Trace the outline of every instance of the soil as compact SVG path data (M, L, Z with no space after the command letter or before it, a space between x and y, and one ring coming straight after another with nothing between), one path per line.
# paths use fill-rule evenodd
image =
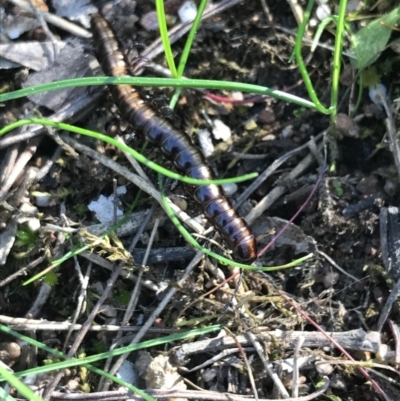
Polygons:
M2 323L11 323L5 318L26 318L59 322L84 323L106 289L113 271L119 266L159 286L156 294L150 285L141 287L133 313L123 325L139 326L156 310L169 288L175 288L175 294L158 316L146 338L158 337L177 330L223 323L234 337L246 333L317 333L315 326L300 313L299 308L327 333L376 333L380 343L375 347L346 348L355 363L341 364L347 357L333 345L298 346L278 340L263 344L265 354L290 395L294 387L302 397L315 393L322 382L329 378L328 389L314 400L384 400L376 386L380 387L388 399L400 400L398 360L380 355L381 346L398 351L399 303L388 298L400 277L397 253L399 178L385 124L387 117L384 107L375 105L364 88L359 106L354 110L358 74L344 55L342 68L337 125L330 127L330 117L292 103L252 94L211 91L215 98L196 90L183 90L173 113L165 106L174 90L163 88L141 90L160 114L191 135L197 145L199 130L212 131L216 119L231 129L231 137L224 141L212 136L213 152L208 161L219 177L233 177L253 172L261 173L289 152L295 152L261 183L238 208L243 217L279 192L251 223L261 251L283 227L282 235L256 260L256 266L280 266L312 253L312 257L292 268L263 273L245 270L240 281L237 270L204 255L183 282L179 282L195 253L150 195L144 193L122 176L75 148L76 154L64 144L57 154L61 141L54 133L12 145L0 145L2 187L15 163L11 150L21 154L31 149L31 157L0 203L0 233L17 224L16 240L0 273ZM270 2L268 14L259 1L245 1L201 23L185 71L185 77L251 83L309 99L302 77L292 58L297 22L287 1ZM184 366L169 360L179 380L185 377L187 388L253 396L256 388L259 399L283 399L257 353L250 345L239 353L228 355L200 370L187 372L221 352L212 350L189 357ZM138 228L126 235L114 234L102 239L82 229L99 223L87 205L101 195L110 196L118 185L128 189L114 204L126 214L136 198L135 212L148 212L153 207L160 226L149 241L156 219L152 217L131 254L127 250ZM148 159L174 169L154 145L143 149L144 139L123 120L107 90L83 118L74 120L75 125L113 135L122 134L131 147L143 152ZM330 99L334 26L323 33L319 41L331 49L317 47L313 54L305 43L302 53L320 102L328 106ZM135 284L127 274L117 277L95 320L96 324L120 325ZM133 12L136 36L128 38L126 20L115 27L122 41L141 54L157 37L159 32L146 30L144 16L154 9L152 3L138 0ZM27 114L50 116L55 110L25 98L5 103L0 110L1 127ZM190 196L190 187L164 180L163 188L193 218L203 213ZM109 349L116 333L91 331L80 339L80 347L89 355ZM32 327L38 340L68 351L78 337L75 332L42 330ZM99 376L82 377L72 370L56 390L98 392ZM387 90L394 125L397 121L398 69L392 68L379 75ZM106 143L81 136L79 141L132 171L123 153ZM71 258L27 287L23 281L47 268L51 262L86 244L85 254ZM16 371L43 364L50 355L40 350L31 362L19 357L7 362ZM220 253L229 251L221 239L208 235L198 238L202 245ZM20 68L6 71L1 81L6 88L18 89ZM307 361L300 369L297 385L293 385L292 372L285 366L296 356ZM358 362L368 362L385 377L371 373L375 386L357 370ZM53 156L53 163L44 178L24 183L29 171L40 172ZM169 353L178 341L148 350L152 358ZM378 70L398 55L388 48L376 63ZM176 63L184 46L186 36L172 44ZM175 17L180 1L166 1L167 14ZM49 288L44 304L32 308L44 286ZM145 389L156 388L143 372L138 385ZM251 185L244 181L232 196L233 203ZM140 263L150 240L153 250L145 267ZM50 201L45 207L38 204L37 193L50 194ZM2 335L4 351L15 340L12 336ZM82 40L84 53L93 55L90 40ZM28 216L39 218L40 230L33 230ZM166 66L163 55L145 62ZM157 175L145 166L149 178L157 188ZM139 353L132 353L128 359L138 366ZM155 76L154 68L146 68L145 76ZM25 275L8 278L27 267ZM54 31L64 39L71 39L69 34ZM23 203L37 208L24 212ZM77 313L80 295L84 301ZM47 377L39 380L44 389ZM117 13L120 6L108 7ZM89 283L82 291L86 275ZM345 52L351 45L345 40ZM301 174L293 175L301 165ZM199 223L209 226L201 217ZM22 327L9 324L18 331ZM293 221L285 225L299 211Z

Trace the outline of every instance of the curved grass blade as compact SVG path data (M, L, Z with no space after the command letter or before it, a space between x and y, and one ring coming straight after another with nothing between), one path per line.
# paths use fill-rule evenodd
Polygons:
M15 377L24 377L30 374L35 374L51 372L51 371L56 370L69 368L75 366L83 366L88 367L88 364L94 363L110 357L113 357L121 355L125 353L130 353L139 350L166 344L173 342L207 334L222 329L223 325L213 325L208 327L193 329L188 331L176 333L166 336L149 340L139 343L122 347L109 351L85 357L86 358L73 358L65 361L30 369L20 372L13 373ZM9 328L0 324L0 329L5 332L10 332ZM4 378L0 377L0 382L5 380Z
M23 125L36 124L47 126L80 134L95 138L108 143L118 148L122 151L128 153L139 162L156 171L170 178L190 184L195 185L201 185L212 184L221 185L227 183L237 183L252 179L258 176L258 173L252 173L242 176L225 179L207 180L196 179L181 175L165 168L151 161L130 147L106 135L85 129L73 126L68 124L56 122L50 120L39 118L31 118L17 121L7 126L0 130L0 137L10 131Z
M304 14L303 20L298 29L296 37L295 46L295 51L296 61L298 65L299 70L310 97L317 110L324 114L330 114L331 110L324 107L319 100L312 83L303 60L301 52L302 43L302 39L305 33L306 26L307 26L314 3L314 0L309 0L306 10Z
M127 84L137 86L162 87L191 88L196 88L222 90L237 91L269 96L281 100L300 105L307 108L316 109L315 105L309 101L288 93L256 85L244 83L240 83L228 81L220 81L193 79L157 78L135 77L87 77L83 78L77 78L64 80L40 85L2 94L0 94L0 102L3 102L52 90L58 90L72 87L83 86L97 86Z
M194 247L204 253L210 256L224 264L233 266L249 270L274 271L294 267L300 264L306 260L311 258L314 254L309 254L303 257L284 265L263 267L255 266L248 265L236 262L213 252L208 249L201 246L186 229L181 223L176 215L173 211L168 202L165 194L162 189L160 190L165 208L165 210L173 223L177 228L185 239Z

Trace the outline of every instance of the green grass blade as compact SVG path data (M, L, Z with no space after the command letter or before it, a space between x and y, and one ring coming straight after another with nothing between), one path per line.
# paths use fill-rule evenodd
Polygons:
M337 106L338 102L339 84L341 65L341 61L343 46L343 40L345 28L345 18L346 12L347 0L340 0L339 9L339 13L337 21L336 37L335 42L333 65L332 81L331 94L331 125L335 126L336 122Z
M185 68L191 49L193 43L199 26L201 22L201 19L208 2L208 0L201 0L196 16L194 20L191 28L180 59L178 67L177 76L178 78L182 77Z
M27 387L16 378L19 377L24 377L30 374L40 374L72 366L82 366L97 374L104 376L109 379L118 384L125 387L139 395L148 401L157 401L143 391L102 370L91 365L88 361L91 358L94 362L113 356L117 356L124 353L118 349L89 357L81 358L72 358L67 361L39 367L11 374L15 380L14 383L17 385L21 384ZM144 343L135 344L141 349L143 344L148 343L144 347L161 345L173 341L189 338L193 336L206 334L221 329L222 325L216 325L199 329L193 329L182 333L178 333L159 339L162 341L158 343L157 339L148 341ZM17 332L0 323L0 331L12 336L33 346L43 350L60 358L65 359L66 355L59 351L55 350L40 342ZM2 375L0 370L0 381L8 380L5 375ZM26 396L27 400L43 401L41 398L35 399ZM123 347L126 352L132 352L125 349L132 348L133 346ZM154 345L149 345L152 341Z
M336 16L330 16L326 18L319 24L312 43L311 48L311 52L314 52L318 44L320 38L323 32L328 24L333 21L336 21Z
M163 46L166 60L169 68L173 77L177 77L178 75L175 64L171 46L169 39L168 32L165 15L164 4L164 0L156 0L156 9L159 27L161 39Z
M300 264L314 255L310 254L284 265L276 266L270 266L266 267L254 266L243 264L224 257L211 251L208 249L201 246L186 229L181 223L176 215L173 211L168 202L164 192L162 190L161 193L164 206L168 216L180 232L185 239L195 248L219 261L224 264L233 266L248 270L269 271L274 271L294 267Z
M163 87L190 88L196 88L221 90L238 91L274 97L274 98L296 104L307 108L316 109L316 107L312 102L284 92L256 85L226 81L220 81L192 79L156 78L136 77L88 77L82 78L69 79L40 85L2 94L0 94L0 102L3 102L48 91L68 88L80 86L96 86L126 84L136 86Z
M0 378L7 381L11 387L15 387L22 396L31 401L43 401L41 397L37 396L33 391L17 378L15 374L7 369L3 364L0 364ZM11 399L15 400L12 397Z
M95 138L108 143L131 155L133 157L139 162L156 171L170 178L193 185L201 185L212 184L221 185L227 183L237 183L252 179L258 176L258 173L253 173L238 177L234 177L226 179L204 180L196 179L181 175L165 168L149 160L138 152L126 145L106 135L92 131L67 124L40 118L31 118L29 119L19 120L7 126L0 130L0 137L6 133L14 129L24 125L37 124L48 126L58 129L65 130Z
M84 358L73 358L69 360L55 363L52 364L26 370L22 372L18 372L14 373L15 377L24 377L30 374L34 374L45 373L57 370L69 368L75 366L83 366L87 367L87 365L112 357L118 356L126 353L130 353L139 350L166 344L173 342L187 339L196 336L201 336L222 329L222 325L213 325L207 327L181 332L131 345L126 346L98 354L87 356ZM3 325L0 325L0 329L5 331L10 329ZM4 378L0 377L0 381L4 381Z
M314 0L309 0L304 16L303 20L299 27L296 37L295 46L295 51L296 61L298 65L299 70L310 97L314 105L317 110L324 114L329 114L332 112L323 106L320 102L316 93L305 65L301 53L302 41L303 35L304 37L306 27L310 18L311 11L314 4Z

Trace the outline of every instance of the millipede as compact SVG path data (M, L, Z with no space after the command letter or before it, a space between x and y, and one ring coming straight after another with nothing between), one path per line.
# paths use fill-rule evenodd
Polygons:
M158 146L166 157L172 161L177 171L192 178L210 180L214 179L214 175L201 151L192 143L191 139L187 133L174 127L167 119L157 114L155 110L144 100L135 87L125 85L110 85L109 89L114 101L123 117L139 134L143 134L148 141ZM217 230L226 242L232 251L234 259L241 262L250 263L254 261L257 255L257 247L255 238L250 228L244 220L236 211L219 186L212 184L196 186L192 194L195 201L199 204L208 220ZM129 63L122 45L118 37L109 23L99 12L91 16L91 28L95 53L104 73L109 76L119 77L129 75Z

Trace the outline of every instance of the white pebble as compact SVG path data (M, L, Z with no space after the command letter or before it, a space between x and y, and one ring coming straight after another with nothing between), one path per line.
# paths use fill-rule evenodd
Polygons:
M215 119L213 123L213 134L215 139L218 140L228 141L231 137L231 129L219 119Z
M205 129L200 129L197 134L199 142L200 147L203 153L206 158L210 157L214 152L214 145L212 141L211 135L209 131Z
M133 363L127 360L125 360L117 372L116 376L126 382L130 384L132 384L137 385L138 381L138 375L134 367Z
M386 99L387 91L385 86L381 84L376 84L378 85L370 86L369 89L369 96L372 102L376 105L380 107L384 105L382 97Z
M324 4L317 7L316 11L316 15L319 20L321 21L325 19L331 15L331 9L328 5Z
M293 134L293 126L291 125L289 125L285 127L282 131L282 137L284 138L288 138L292 136Z
M178 13L179 17L183 23L189 22L194 20L196 16L197 12L197 8L196 3L190 0L185 2L184 2L180 8L179 7Z
M237 184L233 183L225 183L227 184L223 184L222 187L226 196L231 196L237 192L238 188Z
M49 207L51 199L52 199L50 194L46 195L39 195L35 197L35 201L37 206L42 207Z
M89 210L95 213L96 217L101 223L105 223L113 220L114 216L114 195L110 195L109 197L105 197L104 195L100 195L97 201L92 201L88 206ZM117 194L126 194L126 186L121 186L116 189ZM116 210L116 217L123 215L123 211L117 207Z

